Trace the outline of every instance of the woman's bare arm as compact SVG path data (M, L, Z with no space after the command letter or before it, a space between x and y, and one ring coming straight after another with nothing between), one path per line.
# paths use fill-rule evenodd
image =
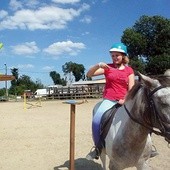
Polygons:
M132 75L129 75L128 80L129 78L128 83L128 91L131 90L131 89L135 83L135 81L134 74L130 74Z
M105 72L104 71L103 69L99 67L99 64L95 64L97 65L92 66L89 70L86 75L88 76L86 77L91 77L101 75Z
M97 64L90 68L88 72L87 73L87 77L97 76L100 75L104 74L104 69L108 69L109 67L106 63L102 62L98 63L100 64Z

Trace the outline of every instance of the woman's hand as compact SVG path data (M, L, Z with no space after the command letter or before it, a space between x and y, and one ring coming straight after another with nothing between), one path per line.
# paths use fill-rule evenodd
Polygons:
M101 62L98 64L99 68L104 68L102 69L110 68L110 66L109 66L105 63L103 62Z
M123 105L125 101L125 99L121 99L117 102L122 105Z
M109 66L105 63L103 62L101 62L91 67L87 73L86 76L89 77L101 75L105 74L104 73L104 69L107 69L111 67Z

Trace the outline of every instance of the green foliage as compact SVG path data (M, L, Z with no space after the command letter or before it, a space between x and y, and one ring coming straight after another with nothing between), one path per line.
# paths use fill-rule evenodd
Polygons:
M11 81L11 85L12 85L14 89L17 85L18 75L19 77L18 69L16 68L15 68L11 69L11 71L12 75L16 78L15 79Z
M137 32L133 29L129 29L131 28L125 30L123 35L122 38L122 42L124 42L128 47L128 54L130 58L138 59L138 56L144 53L144 49L146 48L146 38L144 36Z
M9 93L13 95L21 95L23 94L25 90L31 90L33 92L37 91L35 90L39 88L44 88L43 84L40 81L40 80L35 81L37 82L33 82L29 76L25 75L23 75L19 77L18 69L16 68L12 69L11 68L11 72L14 77L15 75L15 80L12 80L11 83L11 87L9 89Z
M70 61L71 62L66 62L62 67L62 69L65 75L66 74L71 73L74 69L74 63Z
M85 69L83 65L81 64L74 63L70 61L71 62L66 62L62 67L62 69L65 75L69 74L70 77L71 73L72 73L75 78L75 80L76 82L80 80L80 79L84 80L85 78Z
M61 85L66 86L67 82L63 77L61 80Z
M1 89L0 90L0 96L5 96L6 94L6 90L7 89L3 88Z
M80 79L84 80L85 78L85 72L84 74L85 69L83 65L82 64L78 64L74 63L74 67L73 71L72 71L75 78L75 80L76 82L80 80Z
M130 59L133 59L132 64L133 65L135 69L140 70L145 68L145 71L155 75L157 74L161 74L164 69L165 71L165 67L169 67L170 69L169 65L164 63L164 57L157 57L160 56L167 56L166 59L169 58L170 54L170 20L160 16L156 16L150 17L145 15L140 17L140 19L136 22L132 28L129 28L125 30L121 40L128 46L128 51ZM145 66L140 65L137 61L140 58L145 58ZM158 68L157 64L160 62L161 63ZM156 69L159 68L158 70Z
M141 73L145 74L145 67L146 65L142 60L138 59L134 59L130 60L130 61L129 65L133 68L135 73L138 71Z
M142 16L135 24L133 27L134 30L139 33L144 37L145 37L147 44L144 51L143 55L149 56L153 57L152 56L160 55L164 53L166 53L170 54L170 20L160 16L155 16L151 17L147 16Z
M50 73L50 77L51 77L55 85L58 84L60 84L64 86L65 84L66 86L66 81L62 78L61 80L60 74L55 71L51 71Z
M152 74L154 73L154 75L163 74L166 70L170 68L170 55L164 54L165 55L161 55L150 58L150 60L148 64L147 65L146 69L147 73Z

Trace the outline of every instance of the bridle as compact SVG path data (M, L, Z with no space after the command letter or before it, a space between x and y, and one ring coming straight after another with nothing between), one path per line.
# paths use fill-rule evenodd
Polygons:
M156 88L152 91L149 91L147 97L148 97L149 107L150 111L152 112L153 120L158 122L158 123L160 127L160 131L156 130L153 129L152 122L148 123L149 122L142 122L137 119L133 116L132 115L127 108L125 104L124 103L124 107L127 113L132 120L137 123L150 130L151 134L152 132L155 133L157 135L159 135L165 137L165 140L170 144L169 140L168 139L170 136L170 132L166 132L166 129L164 125L164 122L161 117L155 106L155 105L154 101L152 97L154 94L155 93L159 90L166 87L163 86L160 86Z

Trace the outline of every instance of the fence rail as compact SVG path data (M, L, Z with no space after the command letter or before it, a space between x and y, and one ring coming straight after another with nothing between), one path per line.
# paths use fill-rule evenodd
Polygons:
M49 95L48 96L49 100L50 98L55 99L76 99L85 98L83 99L90 98L101 98L102 96L103 89L103 85L89 85L91 86L86 86L66 87L57 88L55 87L51 90L53 90L53 93Z

